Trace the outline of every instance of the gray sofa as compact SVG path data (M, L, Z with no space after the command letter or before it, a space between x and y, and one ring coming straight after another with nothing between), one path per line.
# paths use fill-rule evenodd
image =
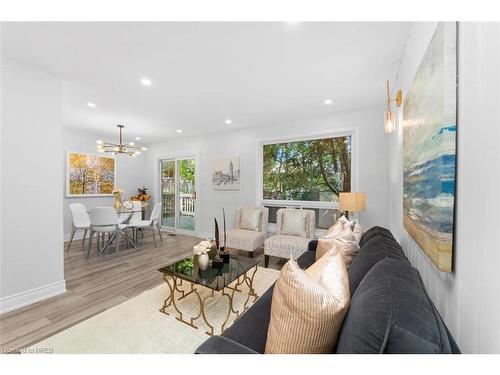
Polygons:
M379 227L373 227L365 233L360 242L360 250L348 270L351 296L350 306L342 327L337 345L331 348L331 353L456 353L460 353L459 349L425 290L418 271L413 268L389 230ZM264 353L270 316L273 287L271 287L230 327L220 336L212 336L195 350L199 354L251 354ZM306 268L314 263L317 241L310 241L309 250L298 259L299 266Z

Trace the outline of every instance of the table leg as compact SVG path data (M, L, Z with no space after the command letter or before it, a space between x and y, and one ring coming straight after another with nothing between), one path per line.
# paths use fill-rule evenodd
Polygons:
M259 297L258 295L253 288L253 281L256 271L257 273L258 266L255 266L255 267L251 276L249 278L245 272L244 278L249 288L248 296L244 304L244 308L243 312L244 312L249 308L248 303L249 302L251 297L254 297L254 303Z

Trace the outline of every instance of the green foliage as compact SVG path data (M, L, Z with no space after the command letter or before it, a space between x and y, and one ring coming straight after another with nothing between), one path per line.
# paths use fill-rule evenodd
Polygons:
M322 201L336 201L339 193L343 191L350 191L351 169L351 136L292 142L287 143L264 145L263 153L264 159L263 177L264 187L264 199Z
M187 275L191 275L194 267L194 257L190 257L176 263L175 266L175 272L181 273Z
M194 182L195 174L195 163L193 159L186 159L188 160L183 160L179 161L179 173L180 177L186 181L192 182L193 183Z

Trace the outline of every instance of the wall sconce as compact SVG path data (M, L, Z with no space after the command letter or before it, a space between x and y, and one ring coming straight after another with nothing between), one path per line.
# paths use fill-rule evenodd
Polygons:
M400 90L397 91L395 99L391 99L389 86L389 82L387 79L386 83L387 89L387 109L384 116L384 131L386 134L391 133L395 130L395 122L393 114L391 108L391 102L394 101L396 102L397 107L400 107L402 103L402 91Z

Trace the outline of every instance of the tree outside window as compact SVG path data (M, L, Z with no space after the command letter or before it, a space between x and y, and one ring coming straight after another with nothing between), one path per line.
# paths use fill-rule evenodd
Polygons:
M263 200L272 200L311 201L330 202L338 202L339 192L351 192L351 158L352 136L343 136L341 137L307 140L273 144L267 144L263 146Z

